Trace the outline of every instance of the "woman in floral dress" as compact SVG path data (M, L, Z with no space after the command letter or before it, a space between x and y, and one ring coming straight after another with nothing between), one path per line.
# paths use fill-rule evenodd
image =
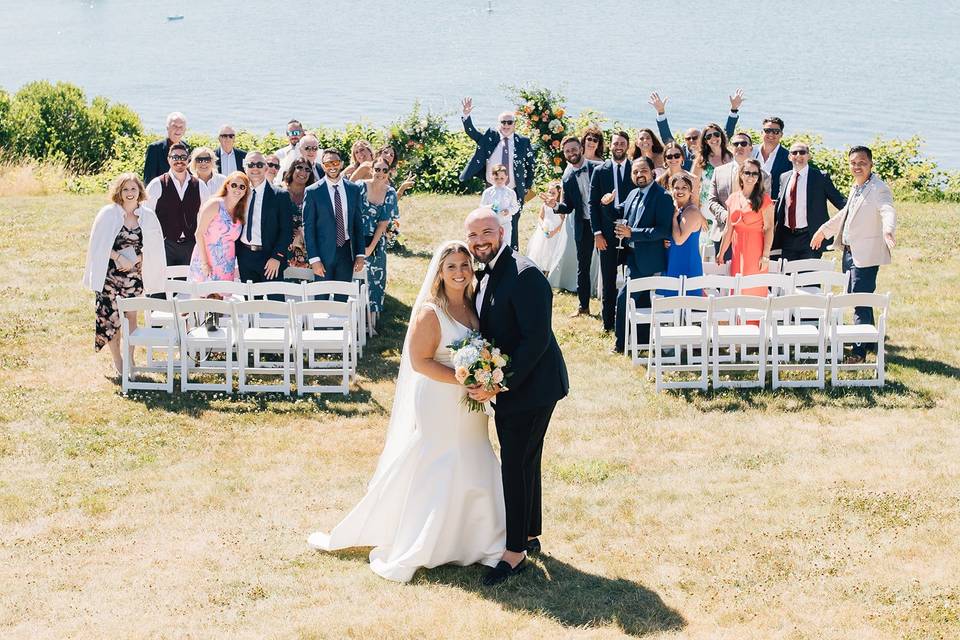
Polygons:
M239 236L244 222L250 190L250 181L244 173L237 171L231 173L215 195L202 206L198 218L195 247L192 255L188 279L195 282L208 281L234 281L239 280L236 258L235 242Z
M365 238L365 250L367 269L367 279L373 327L375 327L383 308L386 283L386 251L384 234L390 221L397 215L397 193L389 183L390 165L382 158L377 158L373 164L373 179L360 181L362 204L362 215Z

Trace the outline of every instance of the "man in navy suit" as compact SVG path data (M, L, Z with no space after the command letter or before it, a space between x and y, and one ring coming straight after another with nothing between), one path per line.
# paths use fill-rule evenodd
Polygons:
M168 158L170 146L179 143L184 144L183 139L186 129L186 118L181 112L172 112L166 118L166 138L148 145L145 155L145 161L143 173L145 184L149 184L153 179L170 171Z
M292 239L294 206L288 194L270 184L266 179L265 158L259 151L252 151L246 157L246 173L252 183L245 220L236 248L237 259L241 281L263 282L282 279L287 260L286 253Z
M562 150L569 167L562 180L563 198L556 209L557 213L574 216L574 222L577 265L577 292L579 304L578 310L574 315L589 314L589 303L591 291L590 275L595 245L589 206L590 186L593 170L601 163L584 159L582 144L577 136L567 136L562 142Z
M626 260L629 279L658 275L667 269L667 251L663 241L671 238L674 209L674 203L669 194L655 182L654 163L649 157L643 156L632 161L632 178L636 187L628 196L623 205L623 217L627 220L626 224L616 224L615 229L616 238L623 239L628 248ZM623 354L625 341L626 307L626 282L619 292L616 309L616 340L614 351ZM641 308L650 308L649 292L634 294L634 302ZM638 325L638 339L641 344L647 343L649 336L649 325Z
M794 167L780 176L780 190L775 209L775 233L772 248L780 249L783 259L796 260L821 257L823 249L810 247L813 235L829 218L827 207L828 200L839 210L846 206L846 199L834 185L829 175L823 173L809 163L810 155L809 148L805 143L797 142L790 146L789 155Z
M629 144L629 134L624 131L615 131L611 138L611 157L593 170L590 187L589 206L595 248L600 252L600 267L602 310L601 314L604 331L613 331L615 326L616 288L617 267L624 252L616 248L617 242L614 233L614 221L622 216L617 209L622 206L627 197L634 188L631 176L631 162L627 155ZM608 194L614 195L608 204L603 203L604 198Z
M226 176L235 171L243 171L245 166L244 162L247 152L235 147L236 132L230 125L223 125L218 133L219 145L215 152L216 158L216 171Z
M675 139L669 125L665 111L665 106L669 98L665 96L661 98L657 92L653 92L650 96L648 103L657 111L657 124L660 135L664 144ZM694 128L690 128L684 132L684 142L679 145L684 155L683 169L689 171L692 165L694 157L699 150L700 144L701 130ZM728 140L734 134L739 117L739 109L743 99L742 89L737 89L734 95L729 96L730 106L730 112L727 117L724 129Z
M331 148L323 150L320 161L325 173L324 178L306 189L303 210L305 245L309 263L316 277L323 280L352 281L354 273L363 270L365 261L365 251L363 229L361 217L361 191L358 185L342 178L341 173L343 165L339 152Z
M784 127L783 120L775 115L765 119L762 124L763 140L762 145L754 148L753 157L760 161L763 169L771 178L770 192L771 198L777 198L780 193L780 179L783 174L791 169L791 163L787 149L780 144L783 135Z
M520 135L515 132L516 115L509 111L501 113L499 117L499 130L489 128L481 134L473 124L470 116L472 109L472 99L468 97L463 100L463 124L465 132L477 143L477 149L460 175L460 181L465 182L478 175L482 175L488 185L493 185L492 168L497 165L502 164L508 168L508 179L507 186L515 191L520 209L513 217L510 244L516 251L518 247L518 236L519 220L526 194L531 189L534 180L535 154L529 138Z

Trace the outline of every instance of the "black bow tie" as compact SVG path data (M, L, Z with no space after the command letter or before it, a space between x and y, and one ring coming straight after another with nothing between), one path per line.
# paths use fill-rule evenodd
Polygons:
M488 271L484 269L479 269L475 271L475 276L478 282L479 283L485 276L490 275Z

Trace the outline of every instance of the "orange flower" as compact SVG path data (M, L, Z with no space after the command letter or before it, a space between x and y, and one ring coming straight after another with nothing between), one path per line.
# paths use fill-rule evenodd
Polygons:
M549 134L544 134L543 133L542 138L544 141L548 141L550 138Z
M558 156L553 159L554 164L559 166L561 163L561 158Z
M557 118L563 117L565 110L562 108L557 108L554 112Z
M553 140L551 144L553 148L558 149L560 148L560 141L558 140Z

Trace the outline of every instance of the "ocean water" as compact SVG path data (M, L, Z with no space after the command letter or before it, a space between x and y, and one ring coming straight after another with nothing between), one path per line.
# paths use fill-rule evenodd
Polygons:
M960 4L923 2L810 0L792 3L748 3L726 0L685 2L501 0L374 2L187 2L183 0L0 0L0 86L11 92L33 79L64 80L135 108L149 130L162 131L165 114L175 109L187 114L189 129L213 132L224 122L257 131L280 130L292 116L311 127L363 120L384 125L407 113L418 99L424 108L448 115L456 127L461 96L473 96L475 120L484 125L509 105L505 86L537 84L563 92L572 111L593 108L629 127L654 126L654 113L646 100L653 89L671 97L667 109L674 129L723 120L734 88L744 88L741 124L758 129L764 115L775 114L785 119L787 131L817 131L834 147L868 142L877 134L887 137L923 136L926 151L945 167L960 169L960 134L957 119L960 90L954 68L960 60Z

